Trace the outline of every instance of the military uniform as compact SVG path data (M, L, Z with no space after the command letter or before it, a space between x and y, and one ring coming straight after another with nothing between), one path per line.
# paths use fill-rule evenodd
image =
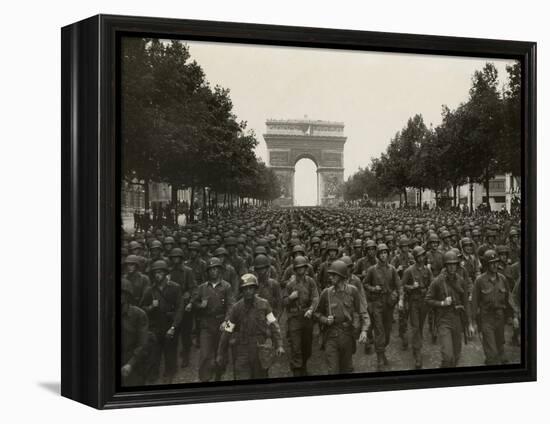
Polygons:
M402 341L402 345L403 349L407 349L408 344L407 335L408 326L407 323L409 311L407 307L409 305L405 302L405 307L398 311L398 334ZM407 252L400 251L393 259L391 263L396 269L400 278L403 276L403 273L407 268L415 263L414 259L411 253ZM405 291L405 295L407 294Z
M121 365L129 364L132 368L131 373L127 376L122 378L122 386L140 386L146 383L146 365L148 334L148 321L146 313L141 309L133 305L128 305L127 309L121 313L121 324L122 328L121 335Z
M313 329L313 322L311 318L307 318L303 315L309 310L314 311L319 301L319 295L315 281L310 277L305 275L301 279L295 274L288 283L284 291L283 304L287 313L287 339L290 352L289 357L290 366L295 376L307 375L307 362L311 355L312 351ZM298 291L298 298L294 299L288 298L293 291Z
M488 273L484 273L475 280L472 298L472 314L478 322L479 330L482 335L482 343L486 359L486 365L497 365L504 363L504 329L507 316L511 311L508 284L505 277L501 273L496 273L492 279Z
M435 309L435 319L442 358L441 367L452 367L456 366L459 360L462 348L462 340L465 329L464 326L469 324L467 312L468 293L465 281L457 274L452 277L445 271L433 280L426 295L426 303ZM442 303L447 297L452 297L452 305L443 307Z
M325 342L324 346L328 367L328 374L343 374L353 372L352 356L356 349L356 333L360 324L360 331L367 331L368 321L367 311L358 291L354 286L345 283L342 289L332 286L324 289L320 296L319 304L316 310L316 317L324 326L324 334ZM326 326L327 318L331 314L334 318L334 323Z
M221 280L217 283L207 282L203 283L198 287L197 296L194 307L198 320L200 343L199 368L199 381L204 382L221 379L221 373L215 363L215 359L221 334L220 325L225 321L231 307L234 303L234 291L232 286L227 281ZM207 304L205 308L201 308L200 305L203 300L207 300Z

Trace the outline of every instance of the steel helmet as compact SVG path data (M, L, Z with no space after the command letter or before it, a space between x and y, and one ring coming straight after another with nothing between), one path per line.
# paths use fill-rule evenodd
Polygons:
M150 249L154 249L156 248L161 249L162 247L162 243L158 240L153 240L150 245Z
M415 246L413 250L413 257L416 258L426 253L425 249L421 246Z
M377 247L377 254L381 253L381 252L385 251L389 252L389 250L388 246L384 243L379 243Z
M131 241L128 246L129 251L142 248L142 246L139 242L135 241Z
M179 244L182 245L187 245L189 244L189 240L185 237L181 237L179 240Z
M124 292L128 293L131 296L133 296L133 286L131 282L127 279L126 278L122 278L121 281L121 291Z
M361 239L356 239L353 244L353 247L356 248L362 248L363 243Z
M267 251L265 247L263 246L256 246L254 250L254 254L257 255L261 254L263 255L267 255Z
M340 260L335 260L337 261L332 262L328 272L330 274L336 274L343 278L347 278L347 267L346 263Z
M138 256L136 255L128 255L125 260L125 264L134 264L139 265L140 262Z
M321 241L319 237L315 236L311 239L311 244L320 243L321 243Z
M164 238L164 242L165 246L167 244L175 244L175 241L173 237L169 236Z
M468 237L464 237L461 241L461 245L464 246L469 245L473 245L473 241L469 238Z
M174 248L170 251L169 256L170 257L183 257L184 255L183 250L180 248Z
M403 247L404 246L409 246L410 242L408 238L406 237L401 237L399 240L399 246Z
M457 248L451 248L450 251L454 252L457 256L459 259L462 255L461 251Z
M338 252L339 249L337 243L333 241L329 241L327 247L327 251L334 250Z
M506 245L499 245L496 247L496 251L499 255L504 253L508 254L510 251L509 247Z
M450 237L451 235L451 233L449 231L445 230L441 232L441 239L445 239Z
M518 236L519 234L518 230L514 228L513 227L510 231L509 236Z
M248 273L241 276L241 280L240 287L241 289L250 286L254 286L258 287L259 285L256 276L252 274Z
M444 254L444 261L445 265L450 264L458 264L459 262L458 256L457 256L456 252L450 250Z
M500 259L496 252L492 249L488 249L484 254L484 261L487 263L499 262L501 260Z
M218 257L222 255L228 255L228 254L227 250L223 247L218 247L214 252L214 256Z
M308 264L307 259L303 256L297 256L293 261L293 265L294 269L307 266Z
M156 261L152 264L151 271L155 271L160 270L167 272L168 272L168 267L167 263L163 260L159 260L157 261Z
M237 241L235 237L227 237L225 240L225 246L235 246L237 243Z
M292 250L292 254L299 253L305 254L305 252L304 248L300 245L295 245Z
M344 238L349 239L353 238L352 237L351 233L345 233L344 236Z
M433 242L438 242L440 241L438 235L434 233L432 233L429 235L428 242L432 243Z
M189 245L189 249L192 250L199 250L200 248L200 243L197 241L192 241Z
M265 268L270 267L270 259L266 255L260 254L254 258L254 268L257 269L261 269Z
M377 248L377 245L375 241L370 239L366 241L365 247L366 249L373 248Z
M348 256L346 255L339 259L345 263L347 267L353 266L353 262L351 258Z
M215 267L219 267L221 268L223 266L221 261L220 259L216 257L211 257L213 258L209 258L207 265L207 269L213 268Z

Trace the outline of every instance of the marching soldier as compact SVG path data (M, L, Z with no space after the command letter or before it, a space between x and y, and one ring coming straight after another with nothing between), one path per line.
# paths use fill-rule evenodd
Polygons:
M257 277L258 284L257 295L262 298L267 300L272 308L275 317L279 318L282 311L282 297L281 288L278 282L270 277L270 259L264 255L258 255L254 260L254 271Z
M364 343L367 337L368 317L364 304L357 289L353 286L347 283L347 267L344 262L337 260L332 263L328 272L331 283L321 294L319 303L315 313L316 317L323 326L324 348L327 361L329 374L340 374L353 372L352 356L356 349L356 337L359 329L359 342Z
M160 371L160 366L161 358L164 357L164 382L168 384L172 383L177 367L177 348L178 344L177 331L181 323L183 310L181 301L182 295L181 289L179 285L168 280L167 276L169 272L167 263L162 259L153 263L151 267L151 272L153 276L152 285L145 291L142 302L143 308L148 315L150 327L156 338L157 344L154 353L154 366L152 369L153 374L150 379L155 379Z
M362 279L366 276L368 270L371 266L376 265L377 260L376 259L376 251L377 247L376 243L372 240L367 240L365 244L366 255L358 260L355 265L353 273L357 275Z
M456 367L459 360L462 348L462 339L465 333L468 338L473 329L470 325L467 308L468 294L465 282L457 273L459 259L453 251L445 252L445 272L440 273L432 282L426 295L426 302L435 309L435 316L441 353L441 368Z
M388 263L389 249L386 244L379 244L377 247L377 254L378 260L377 264L371 267L368 271L364 281L364 286L367 297L368 310L373 323L375 349L377 354L377 367L379 371L384 370L389 363L385 353L386 348L389 344L394 310L396 303L398 303L401 310L404 306L403 292L397 271L393 266Z
M415 260L409 251L409 247L410 241L405 235L399 239L399 252L393 259L391 263L396 269L399 277L401 278L405 269L414 264ZM398 311L398 326L399 336L401 340L401 344L402 350L407 350L408 346L407 327L408 311L406 307L408 303L405 303L405 307Z
M408 305L409 316L412 333L412 342L413 356L415 360L415 366L417 369L422 368L422 338L424 323L429 309L424 298L433 278L431 271L426 265L426 252L423 247L418 246L413 249L413 255L415 263L407 268L403 273L403 277L401 282L406 295L405 298Z
M294 376L307 376L307 362L311 355L312 351L313 329L312 315L318 303L319 297L317 287L315 281L310 277L306 273L308 263L305 257L301 256L297 256L294 260L294 275L289 281L284 291L283 303L287 313L287 334L288 344L290 351L289 359L291 370Z
M474 286L472 300L472 314L475 318L478 324L478 329L482 336L482 343L486 359L485 361L486 365L497 365L506 363L504 356L504 328L507 317L512 311L509 298L510 294L509 287L505 276L498 272L498 264L500 259L494 250L490 249L485 251L484 260L487 271L476 279Z
M129 280L132 286L132 298L130 303L133 305L140 305L145 291L148 286L150 286L150 281L148 277L144 274L139 271L140 261L138 256L132 254L132 255L127 256L125 260L126 272L123 276L128 280Z
M122 278L121 287L121 364L123 364L121 370L122 386L139 386L144 385L146 381L145 366L146 357L148 353L146 349L148 340L148 320L145 312L133 304L133 286L131 282L125 278Z
M213 256L219 258L222 264L221 278L226 281L230 283L232 287L236 298L239 296L239 277L235 269L231 264L227 262L228 253L226 249L222 247L215 249Z
M268 370L271 364L273 356L273 345L275 345L275 355L282 356L285 352L283 347L279 325L268 301L256 295L258 284L256 277L252 274L246 274L241 277L241 290L243 297L231 307L227 320L223 327L216 362L219 369L225 366L228 345L232 343L233 370L235 380L263 378L268 378Z
M194 241L189 244L189 260L185 261L185 265L191 268L193 271L196 283L198 285L202 284L205 280L206 270L206 262L199 257L200 243L196 241Z
M199 286L197 295L194 306L198 316L200 345L199 364L199 380L202 382L217 381L221 379L224 370L219 365L216 361L216 356L218 349L222 326L225 322L230 309L234 303L234 291L230 283L221 278L221 274L223 265L219 258L215 257L209 259L207 267L207 281Z
M332 263L336 260L339 252L338 244L332 241L328 243L327 248L328 257L327 257L326 261L321 264L317 278L318 287L322 290L330 285L330 280L328 272Z

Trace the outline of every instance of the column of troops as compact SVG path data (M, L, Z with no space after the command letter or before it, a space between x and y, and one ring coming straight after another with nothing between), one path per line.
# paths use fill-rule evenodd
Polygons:
M198 349L197 381L206 382L230 378L239 379L266 378L276 358L286 355L292 376L306 376L316 338L326 358L326 374L342 374L367 370L354 369L353 358L358 343L365 344L360 353L376 355L377 371L386 371L390 365L386 354L393 325L398 325L399 349L411 351L416 369L423 367L423 340L427 338L440 345L441 367L459 366L463 344L481 341L487 365L504 364L505 326L512 326L510 343L519 344L521 283L519 218L502 212L465 215L457 212L408 210L303 208L299 209L253 209L204 223L181 227L148 228L132 233L122 232L121 327L121 377L124 385L172 384L179 368L190 367L190 353L194 347Z

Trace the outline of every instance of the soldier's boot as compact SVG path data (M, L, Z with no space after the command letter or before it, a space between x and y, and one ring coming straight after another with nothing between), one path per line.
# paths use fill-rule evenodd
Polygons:
M189 366L189 350L187 349L183 349L181 353L181 368L185 368Z
M388 366L389 365L389 361L387 357L386 356L385 352L382 352L382 358L385 366Z
M408 349L408 339L406 335L402 335L401 338L401 347L403 351L409 350Z
M413 354L415 361L415 368L417 369L421 369L422 367L422 355L420 350L415 349L414 351L413 349Z
M384 353L378 352L377 353L377 371L385 371L385 366Z

